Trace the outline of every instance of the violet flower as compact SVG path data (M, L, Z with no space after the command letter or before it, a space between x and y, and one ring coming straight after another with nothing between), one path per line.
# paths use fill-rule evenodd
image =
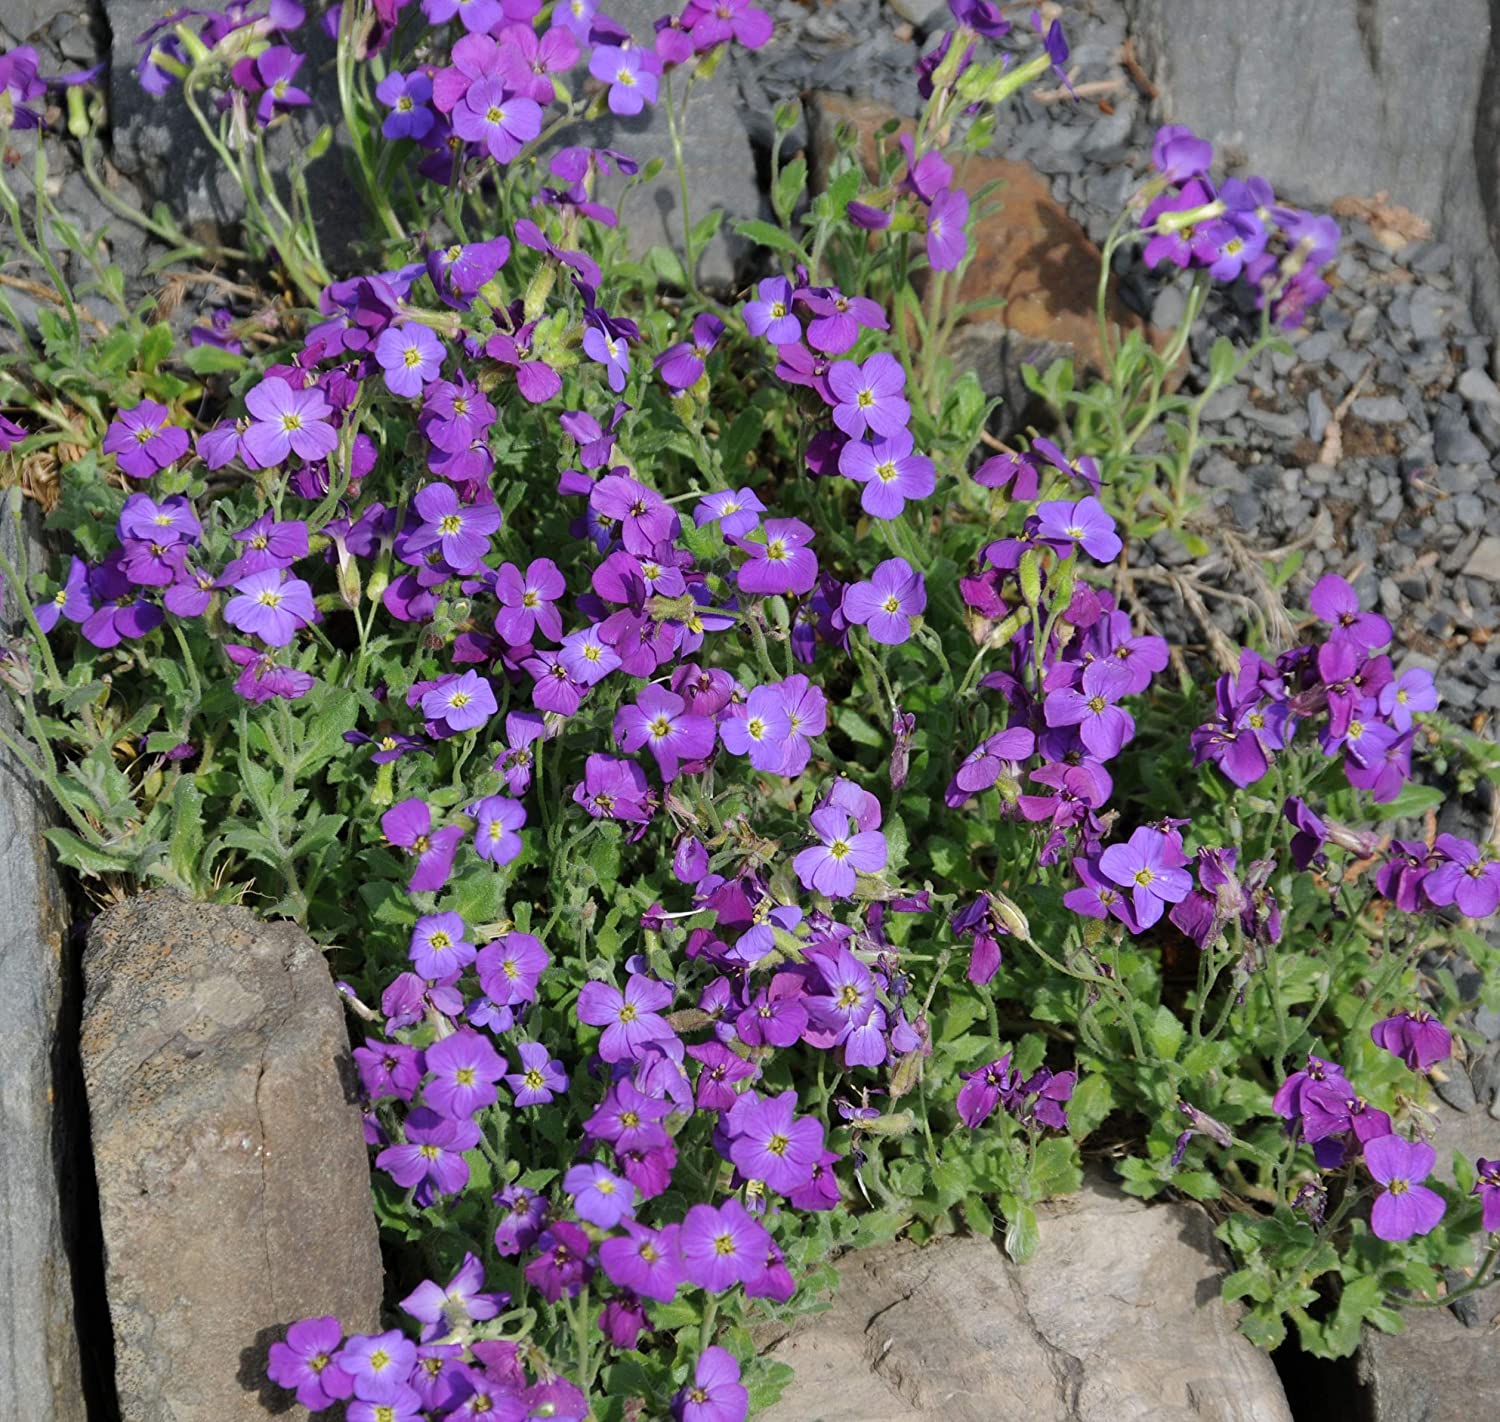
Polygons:
M235 583L236 596L230 599L224 609L225 621L239 630L258 637L273 647L281 647L291 642L299 628L314 621L317 616L309 584L299 579L285 577L283 569L273 567L252 573Z
M331 1407L333 1402L347 1399L353 1394L354 1378L333 1360L343 1340L342 1326L336 1316L301 1319L289 1327L285 1339L271 1344L266 1370L268 1377L283 1387L295 1390L298 1403L312 1413Z
M844 617L850 624L864 626L873 641L882 645L902 645L911 638L914 620L925 611L927 598L924 578L902 558L894 558L878 564L867 581L852 584L844 590L841 607Z
M675 1395L672 1404L672 1416L679 1422L743 1422L748 1415L749 1393L740 1381L740 1367L734 1356L722 1347L712 1346L701 1353L695 1366L693 1379Z
M793 868L805 888L834 899L851 897L855 891L858 873L878 874L887 862L887 847L884 834L877 830L850 832L851 822L847 812L836 806L828 806L811 813L810 824L822 843L800 851L793 860Z
M1393 1134L1366 1141L1363 1150L1364 1160L1374 1179L1385 1188L1377 1195L1371 1210L1371 1230L1376 1237L1389 1242L1400 1242L1429 1233L1440 1223L1447 1207L1441 1196L1421 1183L1430 1175L1436 1160L1436 1151L1425 1142L1411 1142Z
M1191 877L1181 865L1185 862L1179 848L1175 849L1161 831L1144 826L1135 830L1127 844L1112 844L1103 850L1099 858L1100 869L1112 882L1131 893L1137 922L1142 930L1150 928L1161 918L1166 904L1180 902L1192 889Z
M521 1069L504 1077L513 1097L516 1107L550 1104L555 1096L567 1092L568 1078L561 1061L552 1058L544 1045L531 1042L523 1042L516 1045Z
M418 797L400 801L381 816L381 829L387 840L417 859L417 866L407 886L407 893L435 892L445 885L450 875L458 844L465 835L462 827L454 826L433 832L430 806Z
M913 453L913 439L908 429L900 428L887 437L867 442L850 440L839 454L839 470L844 476L862 484L861 507L875 518L888 519L899 518L907 501L929 497L935 489L935 470L931 458Z
M130 477L139 479L150 478L188 453L189 439L187 432L168 423L171 415L165 406L148 399L116 414L107 431L102 446L103 452L114 455L121 471Z
M693 1205L682 1223L678 1242L684 1275L688 1282L714 1293L721 1293L735 1284L753 1278L760 1270L772 1242L765 1228L751 1217L737 1198L730 1197L717 1207L706 1204Z
M905 371L895 357L885 352L876 352L861 365L851 361L838 361L828 369L828 385L834 401L833 418L839 429L854 439L863 438L868 431L876 436L889 437L906 428L910 418L910 406L904 397Z
M1415 1013L1402 1012L1377 1023L1371 1030L1371 1036L1376 1045L1398 1057L1413 1071L1424 1071L1451 1056L1452 1040L1449 1030L1427 1012L1419 1010Z

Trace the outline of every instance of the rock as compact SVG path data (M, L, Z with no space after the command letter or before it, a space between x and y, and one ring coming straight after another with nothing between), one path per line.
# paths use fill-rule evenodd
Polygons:
M212 906L156 891L128 900L94 921L86 949L82 1059L90 1104L122 1422L236 1422L264 1418L264 1404L287 1400L263 1375L266 1349L296 1318L334 1313L351 1331L376 1327L381 1299L381 1266L363 1138L342 1007L319 950L292 924L265 924L244 908Z
M1490 0L1434 0L1417 13L1403 0L1260 0L1251 23L1220 0L1126 0L1138 53L1161 91L1160 118L1189 125L1239 164L1270 179L1278 193L1295 202L1323 201L1344 193L1371 200L1393 219L1374 235L1391 252L1431 234L1408 222L1412 212L1434 225L1459 258L1462 288L1472 285L1491 332L1500 313L1500 263L1489 232L1500 212L1500 171L1492 161L1500 132L1500 107L1492 103L1488 85L1496 57ZM1404 219L1391 210L1397 206L1411 210Z
M1485 446L1462 416L1446 411L1439 411L1433 422L1434 446L1434 458L1445 464L1485 463L1489 456Z
M86 1161L86 1125L76 1118L82 1097L76 1081L76 1057L69 1047L78 1009L67 957L68 908L42 832L52 819L45 789L33 782L7 752L0 752L0 840L10 848L0 859L0 905L4 905L4 926L0 933L0 981L4 986L8 1009L0 1015L0 1416L38 1422L72 1422L86 1416L70 1257L81 1152ZM0 543L13 560L16 554L10 517L0 519ZM8 627L20 618L9 591L4 595ZM14 727L8 697L0 697L6 726Z
M1372 424L1403 424L1408 418L1408 413L1402 401L1397 396L1366 396L1355 400L1352 407L1354 417Z
M1500 583L1500 536L1488 535L1481 539L1464 566L1463 571L1466 576L1479 578L1492 583Z
M1471 1422L1500 1408L1500 1360L1489 1327L1466 1327L1446 1309L1406 1309L1406 1332L1393 1336L1367 1330L1359 1352L1358 1376L1366 1391L1367 1407L1362 1414L1372 1422Z
M1271 1360L1235 1332L1235 1310L1219 1300L1217 1279L1224 1267L1206 1215L1192 1206L1144 1204L1096 1182L1077 1197L1044 1210L1040 1248L1026 1267L1012 1266L991 1239L948 1238L921 1248L904 1242L852 1255L840 1262L841 1283L830 1310L801 1324L770 1353L795 1368L798 1377L780 1403L760 1416L767 1422L1046 1422L1057 1417L1079 1422L1288 1422L1291 1415Z
M1459 377L1457 388L1460 395L1472 405L1484 405L1494 408L1500 408L1500 389L1485 371L1476 367L1470 367Z

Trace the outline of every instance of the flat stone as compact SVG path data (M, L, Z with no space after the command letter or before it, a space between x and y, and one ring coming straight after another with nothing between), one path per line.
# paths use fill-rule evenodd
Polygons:
M1491 583L1500 583L1500 536L1488 535L1482 538L1465 564L1463 570L1466 576L1479 578Z
M214 906L155 891L107 910L91 927L84 960L86 995L81 1050L89 1100L107 1267L106 1286L115 1335L116 1378L123 1422L253 1422L286 1396L264 1379L265 1352L293 1320L310 1315L336 1314L351 1332L378 1326L382 1276L367 1160L342 1006L321 953L293 924L265 924L245 908Z
M1477 367L1470 367L1463 372L1457 383L1458 392L1471 404L1481 404L1494 408L1500 408L1500 389L1485 371Z
M79 1167L74 1151L87 1152L74 1055L59 1038L76 1020L77 1004L69 989L66 950L70 913L42 831L52 822L46 795L6 753L0 788L0 840L9 848L0 859L0 982L5 986L6 1010L0 1014L0 1417L50 1422L73 1422L86 1416L69 1249ZM0 518L0 545L13 561L16 555L12 519ZM7 629L20 620L12 591L3 592ZM0 698L0 720L14 729L9 696Z
M922 1247L904 1242L851 1255L839 1263L841 1282L830 1310L806 1320L770 1352L798 1374L780 1403L759 1416L772 1422L1052 1422L1288 1422L1291 1416L1272 1362L1235 1331L1237 1311L1218 1298L1218 1281L1226 1266L1206 1215L1192 1206L1144 1204L1094 1182L1081 1195L1042 1211L1040 1247L1028 1265L1015 1267L989 1238L947 1238Z
M1352 407L1354 417L1373 424L1396 424L1406 422L1410 416L1401 398L1394 396L1366 396L1355 400Z
M1434 457L1445 464L1485 463L1489 457L1487 448L1474 432L1464 417L1447 411L1438 413L1433 423Z

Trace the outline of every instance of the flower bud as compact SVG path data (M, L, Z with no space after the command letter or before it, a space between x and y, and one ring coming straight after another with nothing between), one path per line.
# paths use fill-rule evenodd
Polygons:
M555 283L557 273L555 263L546 260L539 267L528 284L524 297L524 312L526 322L535 321L541 316Z
M1023 600L1029 608L1035 609L1040 602L1041 585L1040 562L1039 555L1034 548L1021 555L1018 577Z
M991 910L997 921L1011 934L1023 943L1031 943L1031 938L1028 920L1017 905L1002 892L998 890L990 890Z

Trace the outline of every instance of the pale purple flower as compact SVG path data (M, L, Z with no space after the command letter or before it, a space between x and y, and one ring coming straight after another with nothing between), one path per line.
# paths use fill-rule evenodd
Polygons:
M865 512L882 519L893 519L902 514L906 501L928 498L935 489L935 471L931 458L913 453L913 439L908 429L900 428L887 437L865 442L851 439L839 454L839 470L846 477L862 484L861 505Z
M1075 543L1099 563L1109 563L1119 556L1123 546L1113 518L1107 513L1097 498L1088 496L1075 502L1051 501L1040 504L1035 512L1040 524L1038 536L1066 554Z
M544 558L533 560L523 575L515 564L504 563L496 573L495 592L501 607L495 618L495 629L508 645L515 647L527 644L538 630L552 642L562 638L562 619L554 602L566 592L565 580L553 560Z
M258 637L272 646L284 646L290 643L299 628L314 621L317 615L309 585L302 580L286 577L282 569L272 567L249 575L235 584L236 596L229 600L224 611L225 621L239 630Z
M799 594L810 592L817 579L817 558L806 545L813 539L813 529L796 519L767 520L763 527L764 542L736 540L736 545L750 556L738 570L737 583L741 591L758 595Z
M678 1242L683 1270L688 1282L715 1293L723 1292L734 1284L754 1278L762 1269L772 1242L766 1230L750 1216L738 1199L731 1197L716 1208L707 1204L693 1205L682 1224Z
M408 798L391 807L381 817L382 832L391 843L405 850L417 859L417 866L406 888L409 893L434 892L442 888L448 880L458 845L465 834L461 826L454 826L433 832L430 806L419 798Z
M115 455L120 471L133 478L147 479L188 453L189 441L187 432L170 424L170 413L164 405L148 399L117 414L108 428L102 446L103 452Z
M446 352L436 334L424 324L413 323L387 327L376 342L375 355L384 372L385 385L394 394L407 397L420 395L424 385L438 377Z
M793 310L793 289L786 277L776 276L762 279L757 288L757 299L745 304L742 313L747 329L751 335L764 338L771 344L778 347L794 343L801 338L801 325Z
M482 560L489 550L489 535L500 527L502 519L501 510L493 503L462 504L454 487L446 483L432 483L420 490L412 502L422 522L406 534L405 547L414 553L436 546L449 567L464 572Z
M497 711L497 705L493 691L488 681L471 668L421 696L421 706L424 715L431 720L444 723L450 731L459 732L478 729Z
M967 252L967 239L965 229L969 214L969 198L964 190L949 187L942 190L934 199L929 210L926 242L929 264L936 271L952 271L957 269Z
M525 824L527 816L525 806L518 800L502 795L491 795L477 802L472 809L476 822L474 841L476 851L481 858L498 865L508 864L520 854L523 845L518 831Z
M1158 830L1143 825L1135 831L1127 843L1110 845L1099 856L1099 868L1112 882L1131 893L1138 925L1143 930L1151 927L1161 918L1166 903L1178 903L1192 890L1191 876L1180 865L1181 853L1172 851L1167 836Z
M614 734L623 748L632 752L646 746L655 758L664 780L670 782L677 777L682 761L699 761L711 754L715 741L715 727L712 718L688 712L683 698L662 687L650 685L643 689L633 704L620 707L614 721Z
M743 487L736 490L721 490L707 495L694 507L694 526L701 527L710 522L718 521L725 538L743 537L753 531L760 523L759 515L767 508L751 489Z
M671 986L632 972L623 992L611 983L593 980L583 986L575 1009L581 1022L604 1029L599 1045L600 1056L607 1062L640 1059L646 1043L675 1035L658 1010L670 1005L673 996Z
M503 164L511 162L527 144L540 135L542 124L542 109L535 101L510 90L502 79L486 75L470 84L450 116L454 132L467 141L481 144L496 161Z
M845 589L842 600L843 617L851 624L864 626L872 640L883 645L901 645L911 638L913 620L926 609L925 580L903 558L893 558L877 565L868 581L855 583Z
M413 928L409 949L409 955L417 973L426 981L438 981L456 974L475 961L476 949L465 937L465 926L461 917L452 911L422 916Z
M676 1394L672 1403L672 1413L677 1422L743 1422L748 1415L749 1393L740 1381L740 1366L734 1356L721 1346L711 1346L701 1353L695 1366L693 1379Z
M886 352L876 352L861 365L851 361L838 361L831 366L827 374L828 387L834 399L833 419L838 428L855 440L869 432L876 436L888 437L905 428L910 420L910 407L904 396L906 374L899 361Z
M573 1166L564 1175L562 1184L565 1192L574 1197L574 1208L580 1218L602 1229L612 1229L633 1212L636 1193L635 1187L600 1164L585 1163Z
M634 47L627 48L602 44L595 47L590 59L589 72L596 79L608 84L608 106L615 115L628 116L639 114L647 104L655 105L658 98L660 61L652 51Z
M801 851L793 860L793 868L805 888L834 899L851 897L857 885L857 873L876 874L884 868L887 860L887 848L884 834L877 830L851 832L851 819L842 808L832 805L813 811L809 822L822 843Z
M548 1104L558 1095L567 1091L568 1081L562 1062L552 1058L545 1045L529 1042L517 1043L517 1051L520 1061L520 1071L506 1076L505 1081L512 1093L515 1105L519 1107Z

